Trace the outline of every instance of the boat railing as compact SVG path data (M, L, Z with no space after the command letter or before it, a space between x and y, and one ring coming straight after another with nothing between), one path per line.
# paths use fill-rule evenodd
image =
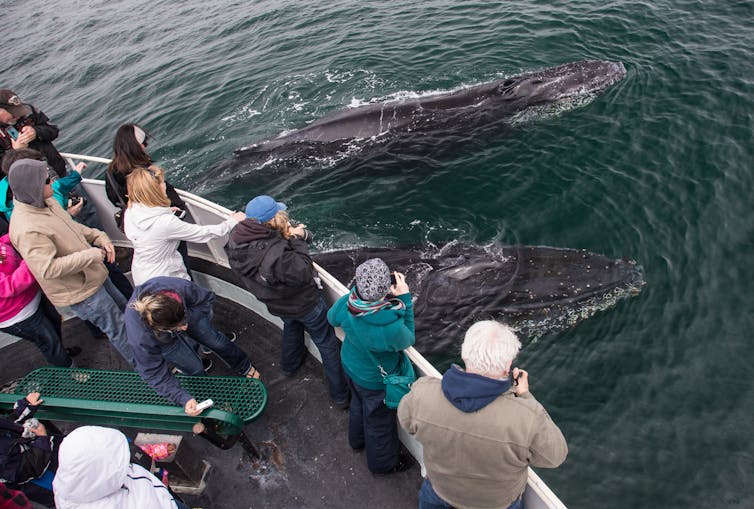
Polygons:
M96 207L104 227L114 244L121 247L131 247L131 243L116 225L113 214L118 210L106 197L104 180L85 178L82 182L92 203ZM225 207L183 190L176 190L186 204L189 212L197 224L216 224L225 220L231 212ZM530 509L565 509L566 507L535 472L529 467L527 487L524 497L525 506ZM188 244L189 255L229 269L229 264L224 248L228 236L211 240L205 244ZM314 264L324 288L327 300L331 303L347 293L348 289L319 265ZM441 378L441 373L415 349L411 347L406 350L409 357L421 375ZM421 444L399 427L400 440L422 465L422 474L425 474ZM79 161L109 164L109 159L69 153L62 153L72 168ZM255 309L275 323L282 324L279 320L267 314L266 309L262 306ZM339 329L335 332L342 341L343 331ZM87 169L84 173L91 173L92 169Z

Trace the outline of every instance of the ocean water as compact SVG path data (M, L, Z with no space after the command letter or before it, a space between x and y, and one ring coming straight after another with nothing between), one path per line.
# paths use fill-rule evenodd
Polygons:
M31 0L2 3L6 34L0 60L3 83L40 108L62 129L56 145L64 151L109 156L114 132L121 123L138 120L155 136L149 151L165 167L172 183L236 209L257 193L269 193L287 202L293 215L314 230L316 250L448 241L518 243L578 248L639 261L648 281L641 294L564 332L549 334L525 345L517 364L530 370L532 390L564 432L571 450L567 462L556 470L538 470L550 487L572 508L617 508L754 507L754 367L752 284L754 273L753 150L754 2L655 1L459 2L436 0L421 2L169 1ZM458 133L438 142L394 150L391 146L313 164L258 167L230 163L234 150L350 105L459 88L585 58L624 61L627 78L588 105L558 116L530 120L509 129Z

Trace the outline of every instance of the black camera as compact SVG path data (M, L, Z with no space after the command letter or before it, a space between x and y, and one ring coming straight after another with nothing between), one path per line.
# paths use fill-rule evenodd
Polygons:
M69 197L70 201L70 205L68 206L74 206L78 204L79 202L83 202L85 204L86 202L85 198L79 195L72 195L70 196Z

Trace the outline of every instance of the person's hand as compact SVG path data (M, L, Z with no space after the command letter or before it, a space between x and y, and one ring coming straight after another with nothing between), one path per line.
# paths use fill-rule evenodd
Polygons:
M192 416L196 416L200 414L201 412L202 411L197 409L197 402L196 400L192 398L185 404L184 408L184 412L188 415Z
M513 383L515 387L514 391L517 396L521 396L529 392L528 372L524 370L518 368L514 368L512 374L513 379Z
M30 427L29 429L37 436L47 436L47 432L45 426L40 422L34 427Z
M305 232L306 226L305 224L298 224L295 228L293 227L290 228L290 234L299 237L304 238L306 234ZM290 222L289 225L290 227Z
M84 203L84 199L80 199L77 203L72 205L72 200L69 199L69 205L67 210L69 214L73 217L77 216L81 211L83 207Z
M32 392L27 395L25 399L26 399L29 405L34 406L39 406L43 401L43 400L40 396L40 392Z
M232 212L229 217L233 219L238 222L243 222L246 218L246 214L243 212L235 211L237 212Z
M29 143L35 140L37 136L35 129L31 126L27 125L22 128L16 141L22 143L26 148Z
M82 174L83 170L87 168L87 167L86 163L82 162L80 162L74 167L74 171L75 171L80 174Z
M390 287L390 293L396 296L409 293L409 288L407 284L405 279L405 275L401 273L396 271L394 272L396 283Z
M17 150L21 149L28 148L28 142L24 141L20 136L15 140L11 139L11 143L12 149Z
M115 250L113 244L109 243L108 243L103 246L102 247L104 254L104 258L102 258L106 260L110 263L115 263Z

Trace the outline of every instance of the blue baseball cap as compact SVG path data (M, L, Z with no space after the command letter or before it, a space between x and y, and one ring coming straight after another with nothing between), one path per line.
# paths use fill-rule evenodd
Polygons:
M248 202L245 211L247 218L254 218L260 223L264 223L272 219L278 211L283 211L287 209L286 205L281 202L277 202L271 197L267 195L262 195L254 198Z

